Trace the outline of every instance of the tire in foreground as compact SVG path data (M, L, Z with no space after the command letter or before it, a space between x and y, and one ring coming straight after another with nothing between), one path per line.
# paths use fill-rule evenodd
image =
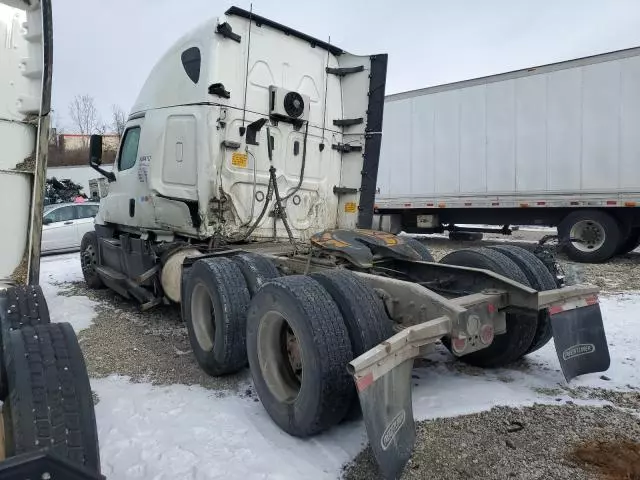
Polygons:
M277 425L292 436L305 437L319 433L340 422L345 416L353 400L355 393L352 380L345 367L353 357L347 329L337 306L327 291L316 281L309 277L296 275L277 279L265 284L252 300L247 317L247 354L255 388L264 407Z
M47 450L96 472L100 472L99 446L93 400L85 364L76 336L71 326L66 322L22 328L11 332L5 343L5 359L8 377L9 395L2 407L2 419L4 430L4 449L7 457L35 451Z
M3 361L4 339L8 338L11 331L25 327L41 325L50 323L50 317L46 301L40 286L27 285L12 287L0 292L0 401L4 401L8 393L6 368Z

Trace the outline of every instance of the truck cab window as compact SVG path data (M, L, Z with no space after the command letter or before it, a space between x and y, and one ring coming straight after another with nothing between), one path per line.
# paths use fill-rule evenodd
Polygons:
M134 127L126 130L118 162L118 167L119 171L122 171L130 169L135 165L137 156L140 134L140 127Z
M201 63L201 54L199 48L195 47L191 47L183 52L181 55L181 59L183 67L186 73L191 80L196 84L198 83L200 75Z

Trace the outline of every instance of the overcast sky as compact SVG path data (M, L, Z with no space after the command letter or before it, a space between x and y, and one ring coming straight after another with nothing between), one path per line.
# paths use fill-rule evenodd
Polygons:
M413 0L253 0L254 12L321 39L331 36L332 43L355 54L389 53L387 93L394 93L640 45L640 0ZM249 0L54 0L54 107L63 127L68 131L74 130L67 116L69 101L77 94L88 94L94 97L104 122L110 123L111 104L118 104L128 113L149 71L166 49L183 34L206 19L220 15L232 4L249 9Z

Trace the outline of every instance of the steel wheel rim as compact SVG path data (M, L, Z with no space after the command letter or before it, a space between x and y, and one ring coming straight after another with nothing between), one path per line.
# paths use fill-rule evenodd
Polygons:
M297 336L295 330L279 312L271 311L266 313L260 320L257 338L258 345L257 350L260 370L263 378L272 395L279 401L285 403L293 403L297 398L300 392L304 373L304 367L301 346Z
M92 272L95 271L96 259L96 252L92 245L88 245L85 249L82 256L83 264L83 268Z
M592 252L596 251L602 247L606 240L606 233L603 226L599 223L591 220L582 220L574 224L570 231L570 237L573 247L582 252Z
M197 283L194 288L191 297L191 317L193 330L199 346L202 350L208 352L213 350L215 333L215 327L213 301L207 289L203 283Z

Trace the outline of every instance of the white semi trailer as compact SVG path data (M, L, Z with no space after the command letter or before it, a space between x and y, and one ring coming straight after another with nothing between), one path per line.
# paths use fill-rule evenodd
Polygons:
M608 369L609 354L594 286L558 288L554 277L540 260L520 248L459 250L437 264L422 243L371 229L382 124L387 55L358 56L251 12L234 7L221 16L186 34L157 63L140 93L127 122L112 173L101 168L101 136L91 137L91 165L110 181L108 195L102 199L94 230L83 237L81 259L85 280L91 288L108 287L148 309L171 302L180 304L195 358L203 370L214 376L237 372L248 364L259 399L275 423L291 435L307 437L332 427L360 405L372 447L384 475L396 479L409 459L415 438L411 398L412 361L441 338L461 360L485 367L504 365L540 348L554 337L565 377Z
M427 233L462 224L557 226L561 240L571 258L587 262L605 261L617 253L627 253L640 245L640 73L640 47L600 55L387 96L385 102L385 123L376 200L377 218L388 230Z
M0 351L0 477L4 480L21 480L27 478L102 480L96 423L91 390L83 356L73 329L69 323L51 323L46 301L38 283L39 279L42 214L49 133L53 55L52 8L51 0L0 0L0 226Z

